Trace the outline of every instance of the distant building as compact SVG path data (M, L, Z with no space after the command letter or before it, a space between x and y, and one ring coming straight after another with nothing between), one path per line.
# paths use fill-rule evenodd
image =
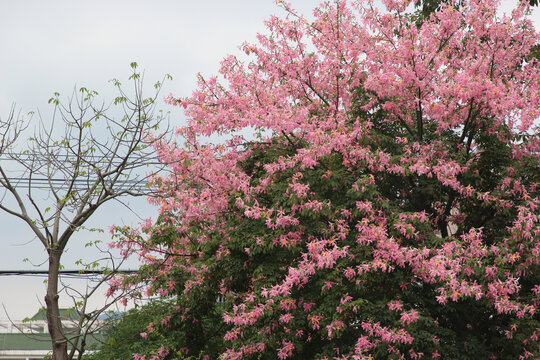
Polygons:
M11 321L0 321L0 360L41 360L46 356L52 353L51 339L48 332L45 309L40 309L32 318L23 320ZM78 321L80 317L77 311L73 309L60 309L63 327L66 334L75 333L78 326ZM94 337L90 337L86 339L87 346L97 341Z

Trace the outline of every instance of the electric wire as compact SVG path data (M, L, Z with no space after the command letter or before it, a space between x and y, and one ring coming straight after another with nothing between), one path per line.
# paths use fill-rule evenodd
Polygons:
M138 270L128 269L123 270L117 270L113 271L103 270L60 270L59 275L63 277L77 278L92 277L98 275L102 275L111 273L132 274L138 273ZM39 277L48 276L48 270L0 270L0 277L5 276L28 276Z
M49 190L54 189L56 190L65 188L72 185L75 190L83 190L88 188L96 183L97 179L92 180L88 179L71 179L69 180L57 178L49 178L41 177L37 178L13 177L8 177L7 179L14 188L26 188L30 187L37 190ZM117 191L134 190L141 190L147 187L147 180L140 178L142 179L136 179L117 181L113 188Z

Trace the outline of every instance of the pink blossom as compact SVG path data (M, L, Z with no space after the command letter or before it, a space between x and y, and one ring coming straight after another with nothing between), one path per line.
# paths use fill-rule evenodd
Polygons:
M540 257L540 202L537 184L520 172L523 165L534 167L540 158L538 123L540 116L540 70L538 62L526 60L540 38L525 17L526 7L520 4L509 16L498 14L495 1L479 0L446 3L420 22L405 13L412 0L383 0L384 9L365 0L357 4L345 1L324 2L307 19L280 0L288 16L272 16L266 23L269 34L259 34L256 43L242 45L243 57L227 56L222 62L218 77L200 78L191 96L179 99L170 94L165 101L184 110L186 123L176 130L179 142L157 139L151 144L167 172L148 178L156 197L149 199L159 211L159 221L146 220L139 231L117 226L114 234L123 234L117 245L123 256L138 255L151 274L148 278L112 279L108 296L140 282L150 284L146 294L165 296L174 291L192 301L200 289L214 288L230 307L223 317L229 347L219 355L225 359L240 359L270 349L284 360L320 337L329 342L346 329L358 335L351 344L331 350L335 359L360 360L384 351L395 357L422 358L408 329L424 312L422 302L410 302L407 293L420 288L441 307L457 301L483 302L486 316L503 316L516 321L537 316L539 287L532 278ZM362 314L358 294L372 296L371 278L381 279L379 292L385 292L386 315L401 319L395 329L375 311L372 319ZM492 164L484 137L505 149L504 166ZM535 330L520 328L524 354L539 335ZM188 307L175 309L179 321L196 322ZM501 230L491 226L504 213ZM239 272L214 273L213 266ZM266 273L265 261L273 261L272 274ZM174 283L174 274L183 274L185 281ZM472 209L488 209L486 214L471 214ZM477 221L476 217L493 217L493 222ZM151 323L142 338L155 331ZM438 350L430 351L433 358L442 357ZM428 197L413 198L424 190ZM307 329L295 328L307 320ZM174 234L163 241L168 229ZM516 337L513 328L505 336ZM319 290L322 301L312 296ZM437 336L430 345L437 349Z
M294 345L289 341L283 341L283 347L279 348L278 351L278 358L283 360L291 356L294 349Z
M401 317L401 321L403 325L409 325L409 324L417 321L419 317L418 313L416 310L412 309L408 312L402 312Z

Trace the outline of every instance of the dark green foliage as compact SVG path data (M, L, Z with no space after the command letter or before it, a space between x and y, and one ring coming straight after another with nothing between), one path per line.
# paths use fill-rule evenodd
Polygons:
M126 313L109 321L109 325L102 334L103 341L91 347L95 352L85 356L84 360L118 360L133 359L133 354L144 355L150 359L162 346L169 349L169 353L164 359L178 359L195 360L200 358L194 349L199 349L217 356L216 350L221 348L223 333L218 333L221 321L215 321L221 317L222 310L213 314L206 311L217 305L215 301L208 306L209 302L204 302L202 297L187 310L179 310L179 301L175 298L170 298L166 300L154 300L142 306L130 310ZM201 322L187 322L181 321L183 312L189 312L191 319L196 319L198 315ZM191 351L188 355L180 344L188 344ZM146 335L147 339L142 338L141 334Z
M449 1L447 0L416 0L415 2L415 6L419 9L420 13L424 18L429 16L431 14L439 9L440 9L441 4L447 3ZM529 4L532 6L539 6L539 0L529 0Z
M97 352L85 356L85 360L118 360L133 359L132 353L147 353L160 347L162 340L158 337L146 340L141 337L141 333L146 332L148 324L159 319L170 310L172 301L160 300L156 300L138 308L130 310L126 313L111 319L106 329L103 333L103 343L93 347L89 350L98 350ZM170 334L162 334L170 338Z

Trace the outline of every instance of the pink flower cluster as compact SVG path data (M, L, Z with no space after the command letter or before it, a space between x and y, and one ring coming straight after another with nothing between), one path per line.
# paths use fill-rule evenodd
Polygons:
M521 159L540 159L540 67L536 61L524 61L540 38L526 17L526 5L521 3L511 15L498 16L493 0L470 0L446 3L420 25L404 13L412 0L384 0L385 11L365 0L350 6L346 0L323 4L315 10L311 22L280 1L290 15L285 18L272 17L266 22L270 35L258 35L258 44L242 44L247 60L230 55L221 62L220 77L199 78L197 89L187 98L166 97L169 104L184 108L188 124L176 130L183 144L159 142L155 152L171 172L151 179L152 187L160 196L150 199L159 209L162 221L177 231L171 245L163 246L161 223L144 223L142 233L125 231L120 247L126 255L137 252L143 262L156 268L149 292L164 296L174 292L189 296L215 276L221 276L220 294L235 299L233 309L223 314L228 349L222 354L224 359L241 359L256 353L270 352L282 360L293 356L314 339L330 341L353 329L357 340L347 349L334 349L333 359L365 359L377 347L402 357L419 358L425 355L415 348L414 328L428 319L422 309L397 294L385 299L381 309L395 318L394 326L362 315L361 294L370 278L401 276L397 286L403 293L416 286L436 289L432 296L441 307L464 300L487 302L490 316L532 317L538 313L540 285L528 283L540 263L540 201L537 183L531 185L518 171ZM241 294L230 288L234 274L212 274L201 258L225 265L238 253L231 239L240 222L259 224L264 235L246 234L240 247L245 270L261 252L287 254L278 260L277 274L254 275ZM512 167L488 173L499 181L487 191L479 174L483 152L479 131L512 149ZM482 224L472 227L471 204L516 215L496 236L485 231ZM388 146L379 146L378 128L401 129ZM438 198L414 199L415 189L422 184ZM391 202L381 191L384 179L392 179ZM168 274L181 272L189 276L181 288ZM215 253L203 254L205 246L218 238ZM125 285L121 278L112 281L110 294ZM347 202L331 197L335 193L346 194ZM316 291L321 298L310 298L305 289ZM537 341L538 334L525 334L530 343ZM433 359L441 356L437 348L429 353ZM323 297L334 302L323 310ZM316 220L318 229L308 227ZM510 337L515 330L505 329Z

